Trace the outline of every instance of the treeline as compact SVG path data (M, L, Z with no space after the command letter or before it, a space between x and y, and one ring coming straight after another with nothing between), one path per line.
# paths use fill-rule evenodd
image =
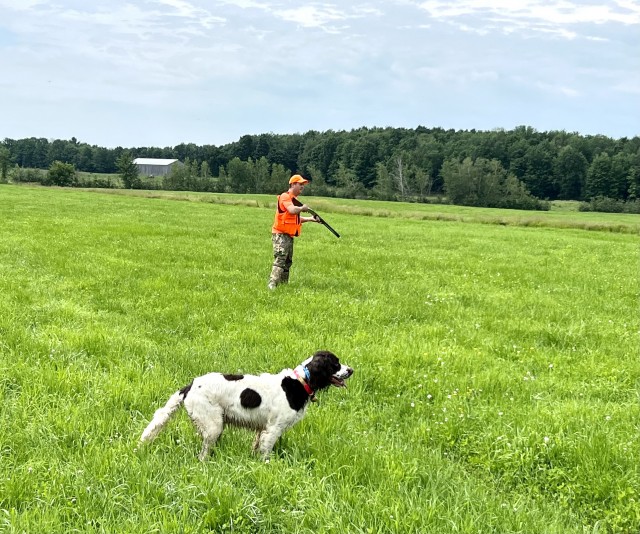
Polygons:
M54 161L72 164L79 171L94 173L118 173L118 160L124 155L135 157L174 158L187 163L182 175L173 177L174 188L217 190L240 193L274 193L282 189L284 177L292 172L299 172L313 179L313 194L342 197L426 201L428 197L445 196L453 203L473 205L492 205L518 198L534 207L530 199L553 200L609 201L616 203L636 202L640 197L640 137L613 139L602 135L588 136L561 131L539 132L530 127L522 126L509 131L446 130L441 128L362 128L349 131L332 131L285 135L267 134L242 136L238 141L223 146L186 144L163 148L141 147L109 149L72 140L49 140L40 138L6 139L0 143L0 165L4 157L12 167L48 169Z

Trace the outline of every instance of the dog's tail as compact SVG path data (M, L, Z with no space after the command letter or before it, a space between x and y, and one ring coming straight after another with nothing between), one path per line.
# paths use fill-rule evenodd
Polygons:
M140 440L142 442L150 441L154 440L168 422L173 415L184 402L184 400L192 385L190 384L172 395L164 406L156 411L151 421L142 434Z

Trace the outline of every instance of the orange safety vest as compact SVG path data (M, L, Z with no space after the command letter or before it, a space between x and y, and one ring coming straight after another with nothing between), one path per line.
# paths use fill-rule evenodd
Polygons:
M277 197L277 208L272 229L272 233L284 233L294 237L300 235L302 226L299 214L290 214L284 205L285 202L289 203L293 197L290 193L286 192Z

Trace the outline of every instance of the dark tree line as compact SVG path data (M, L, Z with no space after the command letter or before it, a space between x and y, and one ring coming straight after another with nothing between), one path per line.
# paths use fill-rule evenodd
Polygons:
M163 148L149 147L118 148L109 149L72 140L49 140L41 138L6 139L0 143L0 168L6 168L7 164L24 168L48 169L55 161L74 165L78 171L94 173L118 173L123 154L133 157L175 158L188 163L193 186L206 190L223 190L231 192L273 192L283 184L276 184L272 174L279 180L290 172L300 172L313 179L315 194L351 197L426 201L427 196L460 194L460 203L477 204L477 195L487 183L499 183L514 195L518 190L536 199L587 200L607 198L617 201L635 201L640 198L640 137L615 139L600 135L588 136L561 131L539 132L530 127L521 126L509 131L448 130L421 126L414 129L394 128L362 128L346 131L309 132L289 135L264 134L243 136L237 141L223 146L186 144ZM468 190L461 186L465 174L474 176L476 191ZM486 173L478 178L478 172Z

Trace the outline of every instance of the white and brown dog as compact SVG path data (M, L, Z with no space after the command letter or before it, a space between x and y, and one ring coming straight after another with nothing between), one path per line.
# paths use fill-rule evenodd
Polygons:
M163 408L158 409L140 438L143 443L155 439L182 403L203 438L203 446L199 456L199 460L205 460L211 446L215 444L222 432L225 422L257 431L253 449L267 459L276 441L285 431L303 418L309 401L315 401L315 392L331 386L345 387L345 380L352 375L353 369L340 363L333 353L326 351L318 351L294 369L285 369L276 374L247 375L212 373L196 378L190 384L173 394Z

